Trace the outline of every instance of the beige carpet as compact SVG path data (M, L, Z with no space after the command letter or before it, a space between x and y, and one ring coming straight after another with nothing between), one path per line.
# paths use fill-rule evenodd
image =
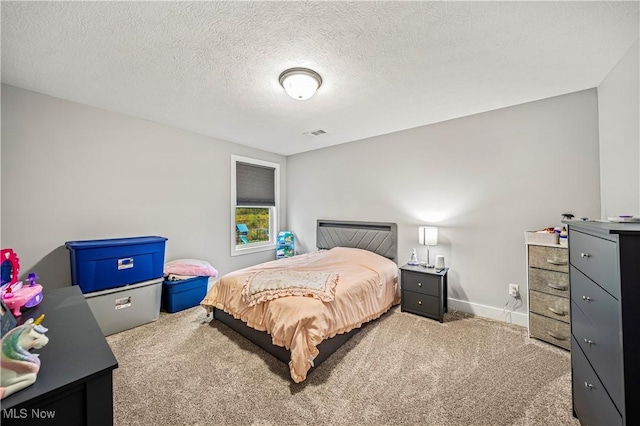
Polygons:
M458 314L447 314L444 324L400 311L398 306L373 324L366 327L309 375L305 382L296 385L290 380L288 367L218 322L206 323L203 308L197 307L177 314L162 313L158 321L107 337L119 364L114 373L114 413L116 425L473 425L578 425L571 412L570 353L527 337L526 329L490 320Z

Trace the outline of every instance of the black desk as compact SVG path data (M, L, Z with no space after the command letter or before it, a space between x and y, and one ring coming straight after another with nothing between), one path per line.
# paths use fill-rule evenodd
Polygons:
M45 314L43 325L49 330L46 334L50 339L47 345L41 349L32 351L40 354L41 366L36 382L30 386L11 395L1 401L3 426L22 424L37 425L113 425L113 402L112 371L118 367L117 361L106 341L78 286L43 291L44 299L39 305L22 313L21 322ZM53 418L45 418L53 414Z

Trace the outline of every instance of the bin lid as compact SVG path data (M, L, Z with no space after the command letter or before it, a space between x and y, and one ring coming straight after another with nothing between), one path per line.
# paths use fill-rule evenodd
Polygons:
M140 237L132 237L108 239L91 240L71 241L67 241L64 245L69 249L84 249L108 247L141 244L145 244L158 243L167 241L167 238L158 236L144 236Z
M163 286L170 287L178 285L183 285L188 283L197 282L203 282L208 283L209 281L209 276L191 276L193 277L176 280L169 280L165 278L163 282Z

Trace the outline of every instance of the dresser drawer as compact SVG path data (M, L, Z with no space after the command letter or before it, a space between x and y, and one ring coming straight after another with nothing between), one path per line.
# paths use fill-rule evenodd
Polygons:
M568 323L570 320L570 304L568 298L561 297L531 290L529 294L530 300L530 311L544 316Z
M607 324L595 321L587 316L576 303L572 300L572 332L575 339L580 346L603 383L614 402L620 407L623 403L623 383L622 379L623 373L619 324L617 329L611 326L616 322ZM600 315L595 318L603 318L606 316Z
M529 314L530 332L531 337L537 338L561 347L566 349L570 349L570 325L567 323L549 318L530 312Z
M402 271L402 276L401 285L402 289L418 293L439 297L440 293L440 276L419 273L408 271Z
M569 297L569 277L567 273L534 268L530 267L529 270L529 289L562 297Z
M566 248L529 245L529 266L537 268L561 272L568 272L568 251Z
M618 425L622 425L622 418L616 407L584 355L581 350L575 339L572 339L572 383L574 408L579 418L582 425L606 425L611 426Z
M576 231L570 231L571 247L570 259L571 264L602 287L608 292L618 299L620 299L619 279L619 271L617 257L617 245L615 242Z
M571 299L580 309L591 322L596 325L607 334L618 334L621 330L621 309L620 302L599 286L571 265Z
M404 290L402 292L402 310L407 311L421 315L436 318L440 318L440 298L412 291Z

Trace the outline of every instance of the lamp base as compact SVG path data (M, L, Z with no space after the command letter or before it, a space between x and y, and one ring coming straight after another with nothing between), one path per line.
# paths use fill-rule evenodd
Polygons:
M422 264L423 267L430 268L434 268L434 265L430 263L429 247L427 244L427 261Z

